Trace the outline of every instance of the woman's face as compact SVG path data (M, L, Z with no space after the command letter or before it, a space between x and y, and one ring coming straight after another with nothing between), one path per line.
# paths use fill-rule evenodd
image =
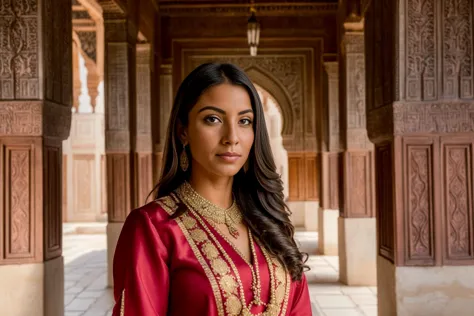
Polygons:
M182 141L190 146L191 154L192 172L194 177L205 176L232 177L241 169L247 160L254 140L253 120L254 116L249 95L243 87L230 84L221 84L210 88L203 93L189 114L189 122L182 134Z

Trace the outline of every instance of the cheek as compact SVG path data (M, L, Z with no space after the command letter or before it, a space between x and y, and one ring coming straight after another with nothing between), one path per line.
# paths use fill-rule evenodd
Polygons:
M247 133L244 134L241 140L244 148L249 152L254 142L254 134L253 130L252 130Z

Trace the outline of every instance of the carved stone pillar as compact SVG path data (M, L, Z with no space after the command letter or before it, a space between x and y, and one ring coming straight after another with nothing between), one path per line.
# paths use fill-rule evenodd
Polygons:
M136 125L136 45L137 29L126 17L125 13L115 6L104 6L105 55L104 74L105 108L105 141L107 184L107 197L108 223L107 230L109 267L111 266L117 240L126 217L136 203L135 186L134 182L135 176L135 155L131 154L135 151L136 141L134 133ZM109 268L109 284L112 285L112 272Z
M318 240L319 252L326 255L338 255L338 228L339 206L339 179L341 174L340 170L341 152L339 136L340 135L339 126L339 83L338 62L327 62L324 64L325 68L326 89L325 94L325 110L323 114L323 118L325 122L324 141L325 145L321 154L321 177L322 181L321 190L321 205L319 209L318 230L319 242Z
M354 32L346 31L342 36L340 60L340 97L340 119L341 138L344 150L342 158L342 192L340 201L339 236L339 247L340 281L350 285L376 285L376 232L374 208L374 177L373 146L367 137L365 107L365 70L364 47L364 32Z
M154 149L155 161L155 183L157 182L160 176L161 172L163 153L164 148L165 144L169 118L173 104L172 70L172 66L169 64L165 64L160 66L160 78L159 82L160 86L159 91L160 91L159 102L159 143L155 143Z
M136 135L135 158L135 180L134 184L135 188L135 208L145 204L147 196L153 188L152 143L151 114L151 44L137 44L137 62L136 73L137 77L136 110Z
M474 290L474 194L473 188L474 170L474 115L473 2L467 0L451 1L425 0L421 6L417 0L392 0L388 1L372 1L366 14L367 90L368 131L370 139L375 143L377 176L378 261L377 265L378 281L379 315L471 315L474 308L472 294Z
M64 315L64 266L62 254L62 141L68 137L71 120L72 92L72 48L71 1L31 0L26 2L12 1L2 1L0 5L0 32L2 39L0 47L0 63L2 67L0 74L0 171L0 303L2 315L38 315L57 316Z

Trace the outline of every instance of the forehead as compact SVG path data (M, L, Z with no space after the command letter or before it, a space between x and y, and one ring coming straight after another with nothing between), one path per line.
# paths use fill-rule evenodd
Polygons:
M203 107L208 106L216 106L229 111L233 110L240 111L244 109L252 108L251 101L249 94L245 88L241 86L237 85L227 84L227 83L211 87L204 92L200 97L196 105L193 110L198 110Z

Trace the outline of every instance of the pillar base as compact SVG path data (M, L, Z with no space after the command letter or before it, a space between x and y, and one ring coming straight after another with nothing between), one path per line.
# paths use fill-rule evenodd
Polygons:
M64 262L62 256L43 263L8 265L0 265L0 303L2 315L29 316L33 315L38 316L64 316Z
M474 308L474 266L452 266L430 267L396 267L393 263L382 257L378 256L378 315L382 316L413 315L423 315L442 316L446 315L469 316L473 314Z
M376 218L345 218L339 217L338 222L338 230L339 260L340 282L352 286L375 286L377 282L376 265L377 260L376 241Z
M318 243L319 253L323 255L336 256L338 255L338 226L339 210L335 210L325 209L320 208L318 211Z
M294 226L300 228L304 228L305 231L311 231L318 232L318 216L319 202L315 201L290 201L292 202L286 202L292 213L290 218Z
M107 231L107 260L108 266L107 270L108 284L109 287L113 287L113 261L115 250L123 225L123 223L108 223L106 231Z

